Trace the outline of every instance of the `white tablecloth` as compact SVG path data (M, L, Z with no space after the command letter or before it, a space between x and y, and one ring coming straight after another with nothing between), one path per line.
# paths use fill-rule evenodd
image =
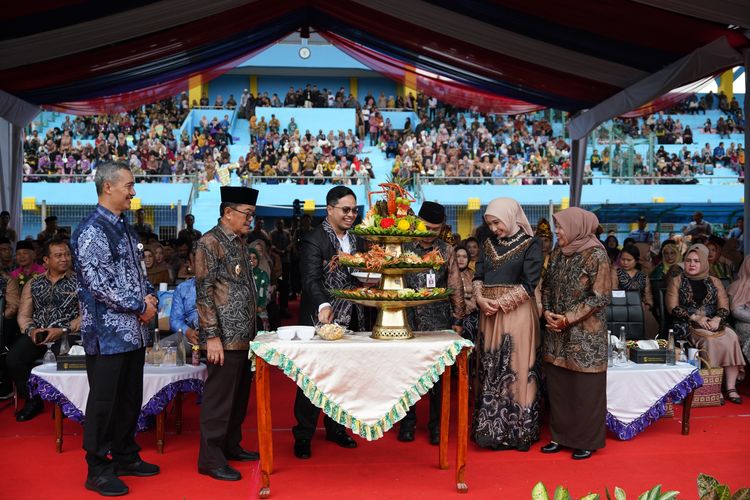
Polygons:
M692 390L701 386L703 382L698 369L689 364L679 362L673 366L658 364L637 364L631 362L625 367L610 367L607 372L607 425L621 439L630 439L664 415L666 399L681 400Z
M309 341L282 341L273 333L259 335L251 344L251 350L268 363L278 367L300 387L311 401L333 419L369 440L378 439L397 422L403 418L410 407L432 388L447 366L454 364L456 357L464 347L473 348L472 343L451 331L436 332L416 332L414 340L388 341L371 339L368 332L360 332L336 341L326 341L316 337Z
M162 366L156 367L149 365L144 366L142 417L159 413L174 396L178 392L195 392L201 394L207 375L206 366L202 364L196 367L191 365L178 366ZM29 384L32 394L38 394L44 399L61 405L64 413L67 417L80 422L85 415L89 389L86 371L58 371L55 365L40 365L32 370ZM145 427L140 419L139 429Z

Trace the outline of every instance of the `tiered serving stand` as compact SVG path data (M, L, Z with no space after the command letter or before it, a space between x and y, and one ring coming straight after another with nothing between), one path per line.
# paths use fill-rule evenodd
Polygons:
M450 290L445 294L439 297L430 297L422 299L389 300L361 299L347 297L340 291L334 291L334 295L345 298L355 303L378 309L376 323L371 334L371 338L382 340L403 340L413 338L413 333L407 320L406 309L440 301L447 300ZM404 290L404 275L411 273L427 271L432 267L390 267L378 269L372 269L365 266L360 267L348 266L358 270L374 273L381 273L381 278L377 288L384 290ZM426 236L400 236L370 235L355 231L356 235L370 241L384 245L386 252L400 257L403 251L402 244Z

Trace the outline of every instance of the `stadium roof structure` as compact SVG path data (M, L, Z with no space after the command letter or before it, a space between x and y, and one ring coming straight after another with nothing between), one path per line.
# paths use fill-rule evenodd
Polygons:
M210 80L297 29L314 29L332 43L375 70L395 79L411 78L417 87L457 105L510 114L548 106L577 113L568 125L573 144L574 179L571 185L571 204L579 204L586 136L598 123L628 112L650 112L669 105L681 95L668 92L696 81L700 85L718 72L750 61L750 11L745 0L537 0L453 1L443 0L212 0L174 0L114 2L62 0L7 5L0 18L0 116L18 127L28 124L42 106L81 114L129 109L182 91L191 76ZM19 168L21 160L2 139L3 156ZM20 198L2 198L2 206L20 207ZM1 158L3 187L8 185L6 160Z

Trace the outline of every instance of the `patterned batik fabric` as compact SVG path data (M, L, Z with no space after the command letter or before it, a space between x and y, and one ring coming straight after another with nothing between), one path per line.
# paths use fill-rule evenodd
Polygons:
M90 355L123 353L143 348L149 342L149 331L147 325L141 323L139 316L145 309L145 296L154 293L154 288L148 280L142 266L142 253L137 236L123 215L118 216L99 204L95 211L80 224L74 233L71 242L79 286L78 295L81 312L81 333L86 353Z
M70 328L70 324L79 314L79 305L77 293L78 285L78 280L72 273L68 273L53 284L46 274L35 276L29 283L33 308L32 318L33 322L31 326L35 328L53 327L62 328Z
M605 308L611 299L611 275L609 259L603 248L592 248L566 257L558 247L553 252L542 285L542 301L544 310L566 315L570 325L561 332L546 331L543 337L543 348L542 353L545 361L566 369L588 373L597 373L607 371L607 328Z
M348 267L339 265L332 268L332 270L329 262L323 262L324 270L324 286L327 290L348 289L357 287L357 282L355 278L351 276L351 272ZM358 325L361 329L365 323L364 311L362 307L344 299L334 297L331 301L331 305L334 316L334 322L338 324L347 326L351 324L352 315L357 314ZM334 256L339 254L342 250L341 244L331 224L325 219L322 223L322 228L335 250ZM356 248L356 237L348 232L346 236L349 240L349 246L353 253Z
M207 338L220 337L224 348L228 350L243 350L249 348L249 343L256 335L256 311L257 305L254 278L247 245L231 231L225 230L221 223L205 234L197 244L195 260L196 300L200 323L201 342L205 343Z
M518 375L511 365L511 359L513 352L513 336L505 334L498 350L483 352L479 350L475 353L481 357L481 381L480 396L475 409L473 435L475 441L479 447L498 449L526 449L539 439L540 426L539 369L538 363L529 369L528 380L519 380ZM531 406L524 406L514 399L514 386L518 384L527 384L526 389L535 393Z
M451 328L455 324L461 324L465 313L465 305L463 297L463 289L460 272L453 258L453 251L449 244L443 240L437 239L430 248L424 248L416 242L404 244L404 251L410 251L421 257L437 248L446 262L435 271L435 286L441 288L452 288L451 300L438 302L422 306L408 308L407 315L411 328L415 331L434 331ZM418 289L427 287L428 272L410 273L404 277L405 285L410 288Z
M679 282L678 297L678 304L672 311L673 322L672 326L676 340L689 340L691 322L689 317L696 313L700 313L710 318L718 315L721 319L720 327L724 327L730 314L728 309L719 306L719 290L711 277L706 278L702 281L706 291L705 296L699 304L695 299L690 279L683 275L678 278Z

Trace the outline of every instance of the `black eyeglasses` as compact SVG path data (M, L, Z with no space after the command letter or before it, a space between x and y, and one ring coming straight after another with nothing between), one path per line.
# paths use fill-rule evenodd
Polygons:
M244 215L246 219L251 219L255 216L255 212L253 211L244 211L237 209L233 207L229 207L233 210L239 213Z
M343 214L346 215L353 214L357 214L359 210L357 207L341 207L330 205L333 208L337 208L341 210L342 210Z

